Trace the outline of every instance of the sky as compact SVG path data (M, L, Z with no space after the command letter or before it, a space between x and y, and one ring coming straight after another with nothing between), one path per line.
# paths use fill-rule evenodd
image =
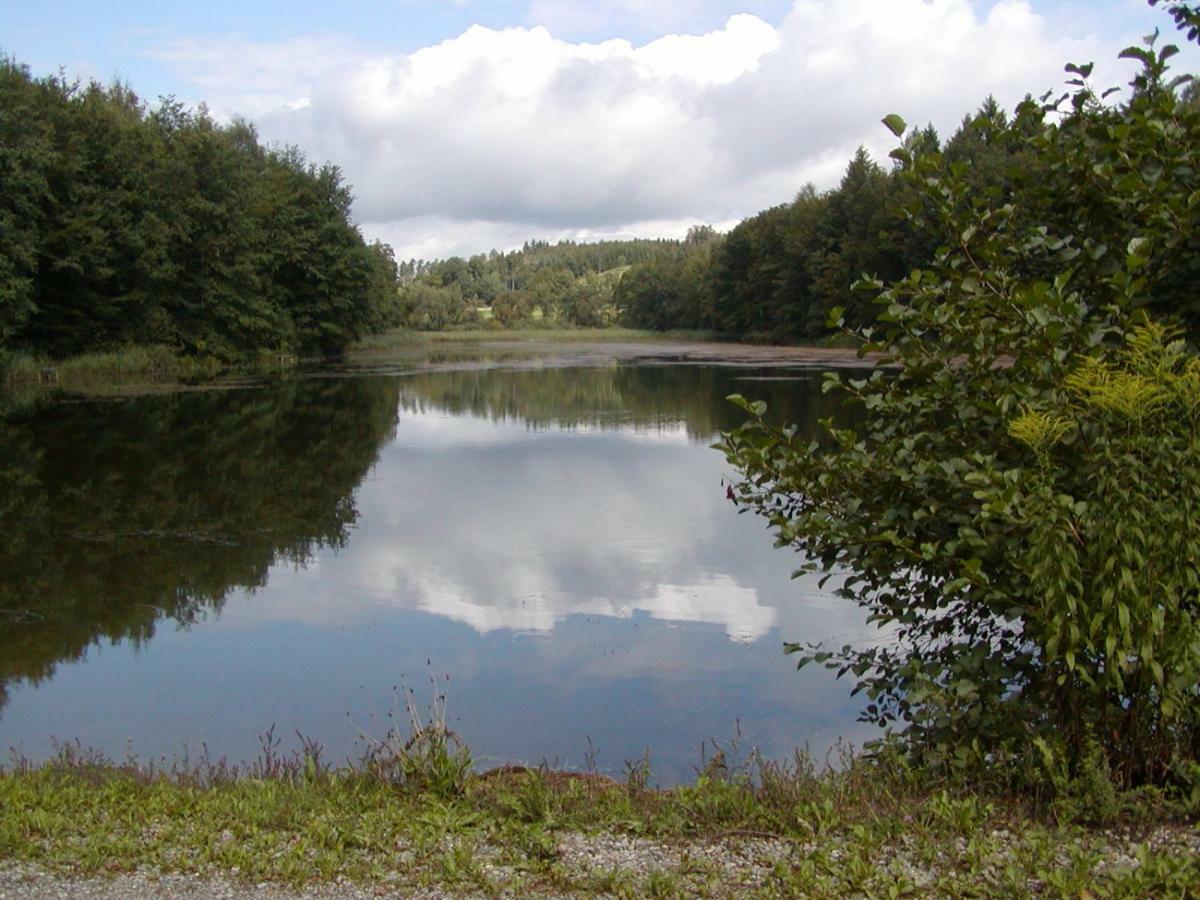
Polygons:
M917 126L931 121L945 138L989 93L1010 109L1024 96L1062 87L1064 63L1095 61L1094 86L1126 85L1134 70L1116 54L1158 27L1166 39L1183 45L1168 16L1139 0L571 0L294 0L96 3L88 0L34 4L0 0L0 49L41 75L61 70L73 78L125 81L152 105L167 94L193 105L203 101L218 119L248 118L266 143L298 145L312 161L337 163L355 194L354 216L367 238L390 242L399 258L438 258L519 247L525 240L679 237L701 222L723 230L766 207L789 201L807 182L822 190L836 186L851 155L860 144L882 161L895 142L879 120L894 112ZM1200 72L1200 55L1193 45L1177 57L1176 70Z

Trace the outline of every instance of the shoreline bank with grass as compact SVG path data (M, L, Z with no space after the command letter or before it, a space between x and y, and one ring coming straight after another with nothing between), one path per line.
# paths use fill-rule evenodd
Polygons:
M62 890L73 896L270 896L806 896L1191 896L1200 882L1200 831L1195 820L1161 794L1129 795L1104 808L1058 802L1039 806L985 786L957 784L911 770L898 760L847 759L841 766L821 771L802 755L785 764L759 761L731 772L718 757L691 784L654 790L643 767L632 766L624 782L594 774L507 767L438 784L381 767L332 770L311 744L290 758L268 754L247 768L208 763L164 769L116 763L69 749L42 766L16 764L0 772L0 889L7 896L46 896Z
M682 330L660 331L620 327L582 327L562 328L540 327L514 327L510 328L469 328L438 331L420 331L401 328L366 337L350 348L351 354L377 349L455 343L494 343L517 342L577 343L590 342L639 342L654 343L686 341L691 342L731 342L710 330Z
M0 360L0 385L9 389L41 385L69 388L138 380L157 383L188 379L214 378L224 367L212 358L189 357L163 346L131 346L117 350L85 353L60 359L23 352L15 352Z
M455 345L475 349L519 347L536 353L541 347L557 354L553 348L595 346L621 356L617 348L655 347L655 353L682 353L707 361L758 362L841 366L862 364L853 349L826 342L804 345L774 345L734 342L708 331L653 331L614 327L558 329L540 328L459 330L428 332L397 329L366 338L348 348L344 356L326 360L267 352L235 362L223 362L213 357L192 357L164 345L138 345L102 352L90 352L60 359L16 350L0 357L0 394L59 390L86 393L204 383L226 378L257 377L291 372L298 368L361 362L375 363L418 352L440 350Z
M0 355L0 387L19 387L44 384L72 387L140 379L152 382L211 379L224 372L256 372L272 368L286 368L301 362L320 363L321 357L303 357L269 351L231 362L208 356L189 355L164 345L131 345L101 352L89 352L61 358L19 350ZM719 336L707 331L674 331L662 332L615 327L558 329L544 328L452 330L431 332L395 329L364 338L346 350L348 356L455 343L474 344L501 343L612 343L718 342Z

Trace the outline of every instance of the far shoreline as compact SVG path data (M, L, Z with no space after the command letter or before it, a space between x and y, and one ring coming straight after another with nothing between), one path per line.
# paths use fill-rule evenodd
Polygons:
M186 356L162 346L134 346L58 359L19 354L0 375L0 410L14 401L58 392L91 396L122 396L225 387L245 387L277 377L328 371L346 374L411 369L485 368L526 364L553 367L626 363L861 369L873 366L873 356L860 356L856 349L825 344L781 345L724 340L710 331L654 331L621 328L531 329L422 332L398 329L366 337L335 358L303 358L263 351L257 358L232 362Z

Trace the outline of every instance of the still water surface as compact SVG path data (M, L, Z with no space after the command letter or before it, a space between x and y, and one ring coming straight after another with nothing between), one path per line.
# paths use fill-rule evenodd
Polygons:
M783 640L866 640L860 612L820 591L814 581L789 579L796 557L774 547L761 519L740 514L725 498L726 461L708 445L741 416L724 398L733 391L764 399L791 420L807 423L832 412L815 370L776 365L673 364L669 361L456 359L310 374L266 385L110 400L56 400L8 416L0 434L0 746L36 759L49 755L52 738L75 738L112 756L171 757L206 746L210 755L250 760L266 727L316 737L335 761L354 756L360 731L381 735L405 685L427 703L433 674L447 694L450 719L483 766L514 762L583 766L590 742L600 769L615 773L648 749L656 782L689 778L707 739L740 741L778 758L804 743L821 754L838 739L866 737L847 685L814 668L799 672L781 650Z

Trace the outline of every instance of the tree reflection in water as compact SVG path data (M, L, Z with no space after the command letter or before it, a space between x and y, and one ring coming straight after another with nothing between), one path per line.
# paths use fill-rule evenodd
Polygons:
M356 699L433 658L455 675L454 698L472 738L499 758L528 758L528 745L580 747L585 733L612 747L627 732L633 753L674 740L688 751L731 712L790 741L800 714L830 730L854 717L826 687L797 678L779 652L780 639L862 632L811 585L788 582L792 560L771 548L759 522L735 514L719 487L725 461L706 445L741 418L724 396L735 391L766 400L781 417L808 423L834 413L817 372L725 366L608 364L583 367L471 366L350 378L321 373L251 389L191 392L114 401L48 402L7 417L0 436L0 689L50 680L62 690L25 694L10 709L4 733L35 753L47 733L98 740L81 718L87 708L120 720L90 727L176 747L181 726L230 748L274 720L287 730L309 715L320 737L333 738ZM220 622L156 646L170 651L54 679L55 667L112 642L145 647L164 622L184 627L219 614ZM117 694L135 684L147 689L124 710ZM641 731L606 721L616 708Z

